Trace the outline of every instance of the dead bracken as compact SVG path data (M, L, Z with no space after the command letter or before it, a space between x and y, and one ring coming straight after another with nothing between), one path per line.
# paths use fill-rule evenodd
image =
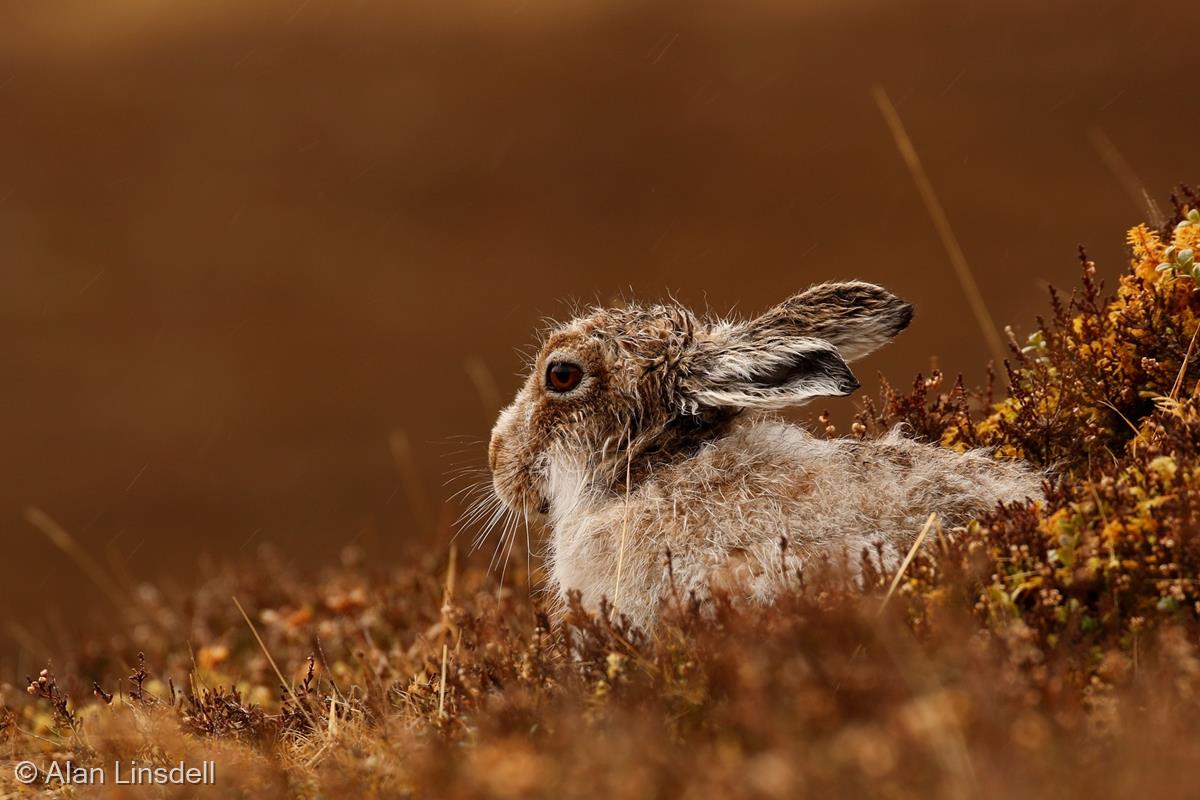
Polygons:
M542 612L522 573L501 590L487 570L450 558L396 570L371 569L358 557L310 582L276 561L230 565L184 597L141 592L129 611L130 625L59 656L21 692L6 688L0 710L0 752L11 761L69 759L80 765L135 759L144 764L217 761L217 781L226 796L617 797L961 796L1186 794L1200 762L1200 303L1194 254L1200 247L1197 195L1181 190L1169 225L1129 231L1132 264L1108 298L1093 264L1082 253L1082 285L1067 298L1055 293L1034 335L1014 345L1004 400L933 375L864 405L849 434L871 438L903 421L914 435L950 448L989 447L1053 470L1044 505L1003 507L960 530L930 529L929 543L899 576L879 570L877 553L847 553L865 564L861 582L820 570L795 576L795 588L765 609L740 608L717 595L707 610L681 591L668 598L660 627L646 632L573 602L560 620ZM0 791L18 791L10 769L4 769Z

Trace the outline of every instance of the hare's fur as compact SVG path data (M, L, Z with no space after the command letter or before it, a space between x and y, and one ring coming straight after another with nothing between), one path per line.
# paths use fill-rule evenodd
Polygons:
M549 521L548 570L555 597L576 589L591 608L605 597L639 626L652 623L662 601L671 595L704 597L717 588L743 600L767 601L815 563L858 569L864 549L890 569L906 554L929 514L936 511L943 526L959 526L1002 503L1040 497L1041 476L1023 464L998 461L985 451L959 453L914 441L896 430L877 440L819 439L769 412L819 396L849 394L859 386L846 363L883 345L908 324L912 308L877 285L853 282L816 286L746 323L700 319L676 305L594 310L549 334L517 399L503 411L493 431L490 454L495 492L507 509L522 517L542 515ZM547 371L557 364L577 370L578 383L565 392L554 389Z
M677 592L685 599L693 592L702 599L713 586L756 601L767 601L786 585L796 586L803 568L826 559L857 572L862 551L892 567L905 555L931 512L938 512L942 526L962 525L1003 501L1040 496L1040 478L1015 463L996 462L986 451L959 453L918 443L895 430L879 440L818 439L797 426L770 419L740 420L726 436L702 447L693 457L667 468L631 489L628 497L597 496L570 462L552 466L551 473L562 478L552 483L549 562L552 581L561 589L577 589L590 607L606 597L638 624L650 622L655 610L653 601ZM620 597L616 596L618 560L621 564ZM670 553L672 570L666 570L665 554Z

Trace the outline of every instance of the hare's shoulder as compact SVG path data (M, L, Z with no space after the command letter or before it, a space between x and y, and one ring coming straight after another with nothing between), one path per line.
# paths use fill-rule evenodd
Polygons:
M657 490L668 496L693 496L701 500L724 500L776 494L785 487L804 482L805 477L829 459L838 457L836 444L816 438L800 427L780 420L768 418L742 421L731 427L723 436L703 445L690 457L680 461L658 475Z

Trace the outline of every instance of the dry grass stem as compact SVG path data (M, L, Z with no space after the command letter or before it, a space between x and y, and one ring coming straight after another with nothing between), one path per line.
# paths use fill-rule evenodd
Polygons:
M1005 361L1006 353L1001 336L988 308L957 237L925 171L914 146L895 107L884 89L876 85L871 92L887 124L902 158L908 168L950 260L961 287L994 360L997 366Z

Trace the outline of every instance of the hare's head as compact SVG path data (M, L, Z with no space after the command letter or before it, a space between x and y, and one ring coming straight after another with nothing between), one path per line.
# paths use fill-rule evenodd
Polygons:
M502 412L492 432L489 455L495 490L508 509L528 514L550 510L551 499L568 489L571 495L613 492L661 461L685 458L704 442L716 436L742 411L777 409L802 403L812 397L848 395L860 386L847 364L885 344L910 323L912 307L882 288L862 281L816 285L756 318L742 322L701 319L678 305L597 309L554 330L545 339L525 383L513 403Z

